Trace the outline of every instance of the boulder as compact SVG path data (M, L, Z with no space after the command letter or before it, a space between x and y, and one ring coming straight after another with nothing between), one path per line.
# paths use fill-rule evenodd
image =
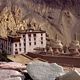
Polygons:
M71 71L62 76L59 77L58 80L80 80L80 73L76 70L72 70L74 71ZM57 79L56 78L56 80L57 80Z
M29 75L30 75L33 80L55 80L55 78L60 76L64 74L64 72L63 67L62 67L55 63L51 64L46 62L43 62L36 60L31 62L27 65L27 70Z
M19 72L15 70L4 69L0 69L0 80L24 80L25 76L24 78L24 75Z

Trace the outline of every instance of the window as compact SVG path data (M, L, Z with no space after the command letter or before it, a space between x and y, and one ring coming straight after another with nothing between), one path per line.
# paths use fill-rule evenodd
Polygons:
M36 34L33 34L34 37L36 37Z
M43 37L41 37L41 40L43 40Z
M24 38L24 43L26 41Z
M34 39L35 40L36 40L35 36Z
M28 37L31 37L31 34L28 34Z
M41 41L41 44L43 44L43 41Z
M17 47L17 44L15 44L15 47Z
M21 43L19 43L19 46L21 46Z
M15 49L16 52L19 50Z
M26 52L26 48L24 48L25 53Z
M34 45L36 45L36 42L34 42Z
M22 36L25 37L25 35Z
M21 48L19 48L19 51L21 51Z
M29 41L31 41L31 38L29 38Z
M42 32L41 35L42 36L43 36Z
M31 42L29 42L30 47L31 46Z
M26 46L26 43L24 43L24 46Z

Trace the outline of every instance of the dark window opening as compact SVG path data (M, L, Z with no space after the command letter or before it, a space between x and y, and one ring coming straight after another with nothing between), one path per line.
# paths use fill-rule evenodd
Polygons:
M26 48L24 48L25 53L26 52Z
M43 37L41 37L41 40L43 40Z
M29 41L31 41L31 38L29 38Z
M16 48L15 51L18 51Z
M26 41L25 38L24 41Z
M17 44L15 44L15 47L17 47Z
M26 43L24 43L24 46L26 46Z
M31 34L28 34L28 37L31 37Z
M33 39L36 40L36 38Z
M34 37L36 37L36 34L33 34Z
M19 48L19 51L21 51L21 48Z
M41 35L42 36L43 36L42 32Z
M34 45L36 45L36 42L34 42Z
M21 46L21 43L19 43L19 46Z
M31 47L31 42L29 44Z
M25 35L22 36L25 37Z
M41 44L43 44L43 41L41 41Z

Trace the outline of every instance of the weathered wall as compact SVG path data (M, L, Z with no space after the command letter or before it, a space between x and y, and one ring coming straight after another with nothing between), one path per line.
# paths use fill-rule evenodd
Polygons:
M67 66L76 67L80 67L80 63L79 65L80 61L80 57L76 57L68 56L52 56L46 55L36 54L31 53L27 54L27 55L33 58L37 58L37 57L45 60L49 62L50 63L57 63L63 66Z

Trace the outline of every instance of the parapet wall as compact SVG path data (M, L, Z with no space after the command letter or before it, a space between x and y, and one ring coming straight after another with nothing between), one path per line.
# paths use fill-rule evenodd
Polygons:
M51 63L56 63L61 65L64 66L78 67L80 67L80 57L76 57L66 56L56 56L44 55L38 54L28 53L27 55L31 57L36 58L38 57L43 59Z

